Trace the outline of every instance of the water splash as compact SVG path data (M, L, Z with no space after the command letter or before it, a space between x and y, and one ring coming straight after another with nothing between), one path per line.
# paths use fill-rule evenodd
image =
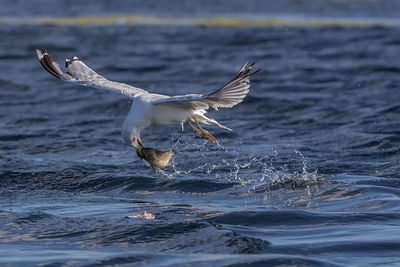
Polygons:
M230 148L224 146L224 141L222 138L217 144L217 146L210 146L209 142L195 137L186 135L180 137L174 142L172 146L177 152L177 157L172 158L170 167L164 170L157 170L160 174L169 179L207 179L224 183L236 183L243 187L250 187L249 192L256 192L260 190L271 190L278 187L290 187L293 189L300 187L307 187L320 182L324 179L318 174L317 170L313 170L309 164L307 159L299 149L288 146L271 148L269 151L263 151L262 153L242 151L246 146L241 145L239 150L237 144L232 145L230 140ZM190 156L195 153L195 157ZM286 158L286 162L281 160Z

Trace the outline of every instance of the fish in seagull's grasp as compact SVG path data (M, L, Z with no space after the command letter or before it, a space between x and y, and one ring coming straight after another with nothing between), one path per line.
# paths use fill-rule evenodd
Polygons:
M41 64L48 72L61 80L86 86L109 90L128 97L133 100L130 110L123 123L122 130L122 134L123 140L137 149L137 153L139 157L149 162L153 168L162 168L167 166L171 158L175 153L173 150L163 151L153 148L146 148L143 144L140 138L140 134L143 129L153 125L157 125L180 124L183 132L184 123L187 123L194 132L213 143L217 140L210 132L202 128L201 124L215 124L221 128L231 131L231 129L221 124L215 120L205 116L209 108L216 110L219 108L230 108L242 102L249 91L250 85L249 77L261 70L251 72L254 64L245 64L234 78L221 88L208 94L193 94L170 96L154 93L123 83L111 81L100 75L90 68L76 56L71 59L66 59L65 63L67 72L64 72L59 65L45 49L40 50L36 49L37 56Z
M164 151L154 148L147 148L141 147L143 148L138 148L137 153L137 154L140 158L145 160L150 164L153 169L159 168L163 168L169 165L169 163L170 159L174 156L176 152L172 149L168 150L169 151Z

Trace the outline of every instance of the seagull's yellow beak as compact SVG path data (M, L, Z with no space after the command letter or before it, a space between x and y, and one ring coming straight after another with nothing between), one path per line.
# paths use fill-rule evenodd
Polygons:
M145 148L143 144L139 138L137 138L137 142L140 148Z
M144 147L143 143L141 142L139 138L136 139L136 140L138 144L137 151L138 156L143 159L144 157L145 159L145 156L142 151L142 150Z

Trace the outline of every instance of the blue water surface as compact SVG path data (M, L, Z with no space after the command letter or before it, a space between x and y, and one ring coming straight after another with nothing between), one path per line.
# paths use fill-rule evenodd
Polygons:
M79 8L79 1L59 1L56 5L47 1L18 1L3 8L0 16L19 18L0 25L0 264L51 266L55 265L224 266L400 266L400 28L395 26L370 25L260 26L205 26L112 24L102 25L53 24L33 25L23 23L22 17L49 16L97 15L121 13L176 13L200 15L240 12L242 1L201 1L191 6L169 1L176 9L150 1L134 10L130 1L119 1L119 7L88 2ZM250 93L243 103L233 108L208 114L234 130L229 132L214 126L205 126L219 141L214 145L197 136L187 127L182 134L180 125L148 128L141 137L147 146L166 149L172 146L177 152L170 167L155 172L137 157L135 150L121 142L121 125L132 101L109 92L62 82L46 73L35 58L34 49L45 47L62 63L65 57L78 56L105 77L164 94L206 93L218 89L231 79L246 61L253 61L263 70L252 78ZM341 19L354 16L365 19L393 17L400 9L396 1L318 1L266 1L263 5L251 0L241 12L259 17L270 10L269 16L298 15ZM154 219L137 218L145 211L154 215Z

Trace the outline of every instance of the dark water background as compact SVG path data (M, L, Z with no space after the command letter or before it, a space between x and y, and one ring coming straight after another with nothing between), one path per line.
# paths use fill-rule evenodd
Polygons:
M204 27L123 25L28 25L21 23L0 25L0 263L12 265L127 265L202 266L281 265L333 266L400 265L400 28L375 26L355 27ZM250 94L243 103L232 109L208 114L235 131L230 132L214 127L207 127L218 139L218 145L212 145L197 137L188 128L181 134L179 126L146 129L142 137L146 145L165 149L172 145L178 152L171 167L155 172L138 159L134 150L122 143L120 128L130 106L130 100L105 91L63 83L47 74L35 59L34 48L46 47L61 63L66 57L79 56L89 65L108 78L133 84L151 91L169 94L208 92L218 88L231 78L246 60L255 61L262 72L253 78ZM243 8L243 1L161 2L140 2L120 1L114 6L105 1L57 1L3 1L0 13L2 17L61 16L116 13L187 14L212 14L242 12L259 16L264 13L324 17L388 18L400 13L399 1L249 1ZM145 211L155 214L154 221L129 217Z

